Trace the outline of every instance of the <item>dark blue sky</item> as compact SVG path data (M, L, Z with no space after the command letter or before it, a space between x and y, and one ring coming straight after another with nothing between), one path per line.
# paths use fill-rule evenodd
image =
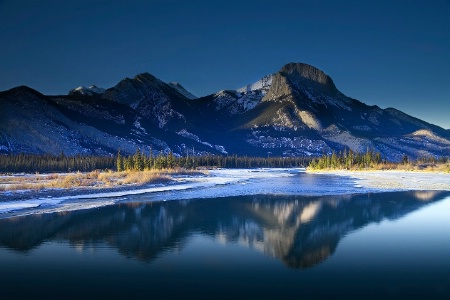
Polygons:
M0 91L20 85L27 85L46 94L65 94L73 87L95 84L102 87L111 87L125 77L131 77L142 72L148 72L165 81L178 81L198 97L224 89L235 89L276 71L288 62L304 62L318 67L332 77L341 92L369 104L376 104L383 108L393 107L446 128L450 128L450 0L404 1L311 1L260 0L250 1L187 0L173 1L40 1L0 0Z

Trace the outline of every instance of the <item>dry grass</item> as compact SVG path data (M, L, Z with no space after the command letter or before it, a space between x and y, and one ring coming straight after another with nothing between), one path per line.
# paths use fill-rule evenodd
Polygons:
M376 165L372 168L375 170L387 170L410 171L431 172L435 172L450 173L450 163L436 163L438 164L430 163L419 164L415 163L409 163L405 164L384 164Z
M123 181L124 184L139 184L158 183L167 182L172 180L171 176L161 174L156 172L148 172L144 171L142 172L131 172L127 174Z
M356 166L348 170L351 171L385 171L389 170L394 171L408 171L425 172L446 173L450 173L450 163L439 163L435 164L431 163L422 164L412 163L403 164L395 163L387 163L383 164L373 164L368 168L360 168ZM326 171L332 171L337 170L332 168L328 169L323 169L313 170L308 168L308 171L312 172L317 171L317 172Z
M73 188L105 188L118 186L137 185L156 183L166 183L173 180L172 176L191 175L204 175L204 172L192 171L177 168L179 169L161 170L129 171L118 172L108 171L104 172L94 171L87 173L53 174L38 174L23 176L7 176L0 178L0 191L34 190L38 190L48 188L75 189Z

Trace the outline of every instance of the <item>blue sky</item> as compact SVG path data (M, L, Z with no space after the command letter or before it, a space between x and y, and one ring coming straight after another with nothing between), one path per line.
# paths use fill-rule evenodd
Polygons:
M125 77L132 77L139 73L148 72L165 81L177 81L198 97L224 89L235 89L276 71L288 62L303 62L316 66L331 76L340 91L367 104L397 108L407 113L446 128L450 127L450 0L406 1L344 1L266 1L201 0L125 1L40 1L0 0L0 91L20 85L27 85L46 94L65 94L74 87L95 84L102 87L111 87Z

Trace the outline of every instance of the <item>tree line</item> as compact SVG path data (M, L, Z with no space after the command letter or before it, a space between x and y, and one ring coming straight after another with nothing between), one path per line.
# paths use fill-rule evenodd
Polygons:
M448 157L443 156L439 157L431 156L422 156L424 157L419 157L416 161L417 163L426 164L445 164L449 162L450 160Z
M95 170L113 170L120 171L164 169L181 168L190 169L215 167L224 168L257 168L272 167L276 168L307 167L314 169L358 169L371 168L376 165L391 163L386 161L380 153L369 149L364 153L359 153L348 149L337 153L325 154L320 158L300 157L262 157L230 155L226 156L216 155L208 155L196 156L192 155L178 156L171 152L165 153L160 151L156 156L152 150L146 155L138 148L134 155L122 155L119 150L117 156L100 156L78 155L73 156L45 154L14 154L0 155L0 172L6 173L11 172L25 172L29 173L40 172L87 172ZM433 164L446 163L450 160L446 157L436 157L431 156L419 158L413 162L417 164ZM412 162L405 154L400 164L404 164Z
M143 170L180 168L193 169L200 167L239 168L251 168L274 167L280 168L295 167L306 167L311 159L307 157L267 157L239 156L235 155L225 156L218 155L184 156L175 156L172 151L165 153L161 151L156 155L150 150L148 155L144 155L138 148L134 155L123 156L119 150L116 159L116 171L134 170L139 171Z
M423 164L427 165L438 164L445 164L449 162L449 158L443 156L439 157L431 156L422 156L412 161L405 153L399 162L395 162L387 161L387 159L382 157L382 154L371 149L367 148L366 152L355 152L350 149L346 149L337 153L335 151L331 154L325 154L318 158L312 159L307 167L314 170L327 169L366 169L378 167L397 167L408 164L417 166Z
M308 167L312 169L318 170L323 169L356 169L371 168L375 164L380 164L387 161L382 158L381 153L368 148L365 153L363 152L355 152L350 149L338 152L339 153L332 152L332 154L324 154L322 157L313 159L309 164ZM403 161L408 161L407 156L403 156Z
M73 172L78 171L85 172L100 169L113 169L115 162L115 157L101 156L93 156L83 155L67 156L63 154L58 155L46 154L29 154L22 153L16 154L0 155L0 172L25 172L29 173L40 172Z
M134 155L122 155L120 150L116 156L101 156L81 155L69 156L62 154L58 155L48 154L8 154L0 155L0 172L7 173L15 173L24 172L28 173L43 172L77 172L75 171L87 172L95 170L107 170L105 169L120 171L143 170L183 168L188 169L195 169L200 167L239 168L251 168L274 167L288 168L289 167L306 167L311 159L307 157L260 157L229 155L231 156L209 155L196 156L192 155L179 156L170 151L167 153L160 152L155 156L151 150L148 154L144 154L140 149L137 149Z

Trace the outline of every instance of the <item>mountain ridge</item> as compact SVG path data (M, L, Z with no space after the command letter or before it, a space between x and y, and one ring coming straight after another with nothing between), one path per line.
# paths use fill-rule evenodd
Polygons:
M370 148L380 152L389 160L399 160L405 155L416 157L428 155L437 156L450 155L450 131L408 115L394 108L381 109L377 106L371 106L345 95L338 90L330 76L313 66L302 63L288 63L277 72L264 76L256 82L235 90L223 90L213 94L197 98L178 83L166 83L149 73L138 74L132 78L125 78L111 88L102 89L95 86L74 88L65 96L47 96L27 87L17 87L0 93L0 103L4 104L0 110L0 152L8 153L22 151L27 152L113 155L119 149L131 154L137 148L151 148L155 151L172 151L178 155L190 154L229 154L297 156L303 155L314 156L349 149L360 152ZM41 113L30 114L31 107L26 105L27 101L34 101L38 107L33 108ZM29 138L25 141L13 127L18 125Z

